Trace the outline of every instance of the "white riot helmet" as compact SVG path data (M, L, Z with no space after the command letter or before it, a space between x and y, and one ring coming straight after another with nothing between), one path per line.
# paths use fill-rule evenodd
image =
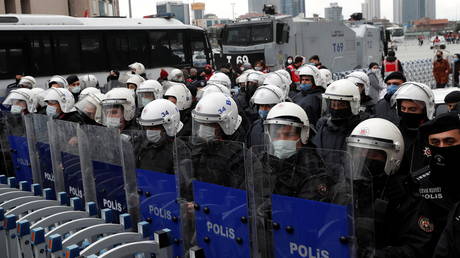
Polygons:
M90 94L99 94L101 93L100 90L94 87L90 87L83 89L80 94L79 97L79 101L80 101L84 98Z
M229 90L231 87L231 81L229 77L224 73L220 72L217 72L213 74L208 81L207 84L219 84L224 86L228 88Z
M60 88L51 88L46 91L46 95L44 99L45 102L49 103L50 101L54 101L58 102L61 109L63 113L69 113L75 111L74 104L76 103L72 94L68 89Z
M255 92L250 101L252 104L259 105L274 105L280 103L284 101L285 96L281 89L278 87L274 85L263 85L258 88Z
M136 62L134 63L133 63L128 66L131 70L132 71L136 74L139 75L145 73L145 68L143 64L141 63Z
M164 95L164 98L173 97L176 99L176 105L180 111L185 110L191 107L192 103L192 95L190 91L184 84L180 83L171 83L171 85L167 90Z
M61 87L59 88L63 88L67 89L68 87L68 83L66 79L59 75L55 75L51 77L48 83L48 85L50 88L52 84L57 84Z
M36 81L34 77L30 76L25 76L23 77L22 77L18 84L20 87L27 88L31 89L35 87L36 83Z
M226 96L231 97L231 93L229 89L225 86L218 84L208 84L203 88L197 91L197 97L196 95L197 100L203 99L202 98L206 95L212 93L218 92L222 93Z
M141 83L145 81L145 79L139 75L135 74L136 75L131 75L126 82L127 85L132 84L136 85L136 90L141 84Z
M322 78L321 74L319 70L319 69L314 66L306 64L306 65L301 66L297 71L299 77L304 76L310 76L313 78L314 82L317 87L321 87L325 88L323 84L324 84Z
M364 85L365 93L367 95L369 91L369 89L370 81L368 76L366 73L359 71L355 71L346 76L346 80L347 79L351 81L357 86L360 84Z
M46 102L44 100L45 96L44 91L45 93L45 90L41 88L32 88L31 91L33 93L33 97L34 107L36 108L40 107L44 107L46 106Z
M331 71L327 69L321 69L319 70L323 81L323 86L325 89L333 82L332 75Z
M19 88L21 89L16 89L12 90L8 96L6 98L3 103L3 105L6 105L11 106L11 113L16 114L20 114L23 110L27 110L30 114L31 113L35 112L34 97L35 94L29 89L27 88Z
M325 93L322 94L323 102L323 109L329 110L329 104L331 100L335 100L346 101L350 103L351 113L356 116L359 112L360 104L360 95L358 87L354 83L347 79L341 79L334 82L327 87Z
M132 93L129 89L125 88L114 88L105 94L104 98L102 101L102 123L108 127L119 127L120 125L121 117L123 117L125 121L130 121L134 118L135 114L135 101L134 97ZM120 110L121 105L123 108L123 115L115 112L110 112L115 109Z
M139 107L144 107L150 102L157 99L162 99L163 97L164 92L163 87L158 81L154 80L147 80L143 82L142 82L140 86L138 88L136 92Z
M354 161L365 160L368 152L371 150L376 150L384 152L386 159L384 168L384 172L388 175L391 175L398 171L404 154L404 139L398 127L391 122L387 120L379 118L372 118L364 121L357 125L347 139L347 143L350 148L349 149ZM364 162L357 162L356 164L361 164Z
M294 103L290 102L283 102L276 105L270 110L264 123L265 132L269 137L272 144L275 139L276 132L280 127L289 126L300 129L300 139L302 144L306 144L308 140L309 136L309 120L307 115L305 111L298 105Z
M139 124L144 127L151 127L155 126L162 125L165 131L168 136L173 137L183 128L183 124L180 120L180 113L176 105L168 100L162 99L156 99L145 106L138 121Z
M291 82L291 80L286 79L282 74L277 71L278 72L272 72L267 74L263 84L266 85L274 85L280 88L283 92L284 96L288 96L289 92L290 89L289 89Z
M247 77L246 82L251 82L255 83L260 86L261 84L262 86L265 78L265 74L262 72L257 71L253 71L249 73L248 73Z
M88 88L91 87L98 87L99 85L99 83L95 75L91 74L86 74L88 75L79 76L79 78L81 85L82 89Z
M431 121L434 117L435 109L434 95L431 89L426 85L421 83L415 82L406 82L401 85L391 98L391 102L392 106L398 104L402 100L413 100L423 102L425 105L427 118ZM399 105L398 108L399 111Z
M290 81L291 81L292 84L291 77L291 76L289 72L283 69L282 69L275 71L275 72L280 74Z
M99 123L103 122L102 121L102 107L101 103L104 98L104 94L96 92L95 93L91 93L87 94L87 96L82 99L81 99L75 104L75 108L78 112L83 114L87 116L89 118Z
M192 112L193 123L193 135L197 136L201 138L208 139L215 137L215 128L205 125L215 123L219 125L225 135L232 135L239 127L243 119L238 114L238 109L234 100L230 97L224 95L224 94L216 92L207 95L200 100Z
M179 69L173 69L169 74L168 79L169 81L183 83L185 81L183 72Z

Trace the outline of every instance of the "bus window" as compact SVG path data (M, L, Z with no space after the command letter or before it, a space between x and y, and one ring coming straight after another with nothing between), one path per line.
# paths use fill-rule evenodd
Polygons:
M103 47L103 38L101 33L93 31L80 31L81 55L81 72L88 72L101 71L108 70L106 57L106 53Z
M29 41L29 51L30 49L29 59L30 63L29 64L30 73L36 76L51 75L54 73L54 65L52 53L52 47L50 38L50 34L46 32L30 32Z
M149 38L151 67L156 67L168 65L171 66L176 65L180 65L185 63L185 57L183 45L184 45L183 37L184 33L181 31L148 31Z
M107 47L108 51L109 63L112 69L126 69L129 64L129 46L128 37L126 33L117 31L111 31L107 33Z
M204 36L202 32L195 31L191 31L191 41L190 39L191 44L192 64L195 67L203 67L207 64L210 64L210 59L208 55L209 54L206 48L206 42Z
M172 57L171 55L172 61L172 65L182 65L186 63L185 59L184 46L184 38L183 40L184 33L179 31L171 31L167 34L169 34L170 44L170 49L172 53Z
M54 57L56 68L56 73L59 74L74 73L80 70L80 60L78 40L78 35L72 32L54 32L53 35Z
M227 27L226 34L224 40L224 44L227 45L248 45L250 41L250 27L248 26L240 26L236 27L231 26L233 27Z
M9 79L14 78L14 75L19 72L26 72L25 62L24 43L24 38L21 33L12 33L2 32L2 36L0 38L0 79Z
M145 31L132 31L128 33L129 49L129 60L131 60L127 63L139 62L144 64L148 64L148 53L147 40L146 36Z

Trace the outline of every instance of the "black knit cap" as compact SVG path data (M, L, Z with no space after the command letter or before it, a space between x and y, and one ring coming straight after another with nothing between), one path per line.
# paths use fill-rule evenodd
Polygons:
M453 91L446 95L444 99L444 102L447 103L455 103L460 102L460 90L456 90L458 91Z
M439 115L435 118L433 120L429 121L422 125L419 129L420 133L422 134L424 138L428 137L430 135L444 132L456 129L460 129L460 113L456 111L453 111L445 113Z
M403 80L401 81L406 82L406 77L400 72L394 72L390 74L385 78L384 82L387 83L388 80L396 79Z
M69 75L66 79L69 85L77 81L79 81L79 77L78 79L77 75Z

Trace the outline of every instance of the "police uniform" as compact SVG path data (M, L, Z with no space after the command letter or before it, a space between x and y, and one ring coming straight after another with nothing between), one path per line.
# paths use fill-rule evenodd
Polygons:
M391 107L391 96L393 95L387 94L375 104L374 109L374 116L378 118L382 118L390 121L397 125L399 124L399 119L396 108Z
M249 101L252 96L249 96L247 92L241 91L233 98L235 101L238 107L238 112L239 114L242 118L242 122L241 126L247 131L252 123L259 118L258 110L257 110L255 106L250 106Z
M264 126L263 124L264 120L260 118L259 119L252 123L250 129L249 127L248 133L246 137L246 145L249 147L260 145L264 144Z
M457 203L451 211L447 219L447 223L445 228L439 240L434 253L433 258L455 258L460 257L460 234L459 236L460 230L460 203Z
M136 167L141 169L170 174L174 174L174 161L173 152L174 144L172 138L166 138L168 139L163 139L161 143L157 144L149 142L143 143L137 148L137 158Z
M304 109L307 114L310 124L316 125L321 116L322 104L322 93L324 93L324 88L316 86L316 88L308 90L302 90L293 97L292 101L300 106Z

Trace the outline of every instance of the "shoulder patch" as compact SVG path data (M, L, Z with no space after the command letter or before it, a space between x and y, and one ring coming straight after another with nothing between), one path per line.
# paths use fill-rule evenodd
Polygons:
M434 231L434 226L432 222L431 222L429 218L422 216L418 219L418 224L421 230L426 231L424 232L430 233Z

